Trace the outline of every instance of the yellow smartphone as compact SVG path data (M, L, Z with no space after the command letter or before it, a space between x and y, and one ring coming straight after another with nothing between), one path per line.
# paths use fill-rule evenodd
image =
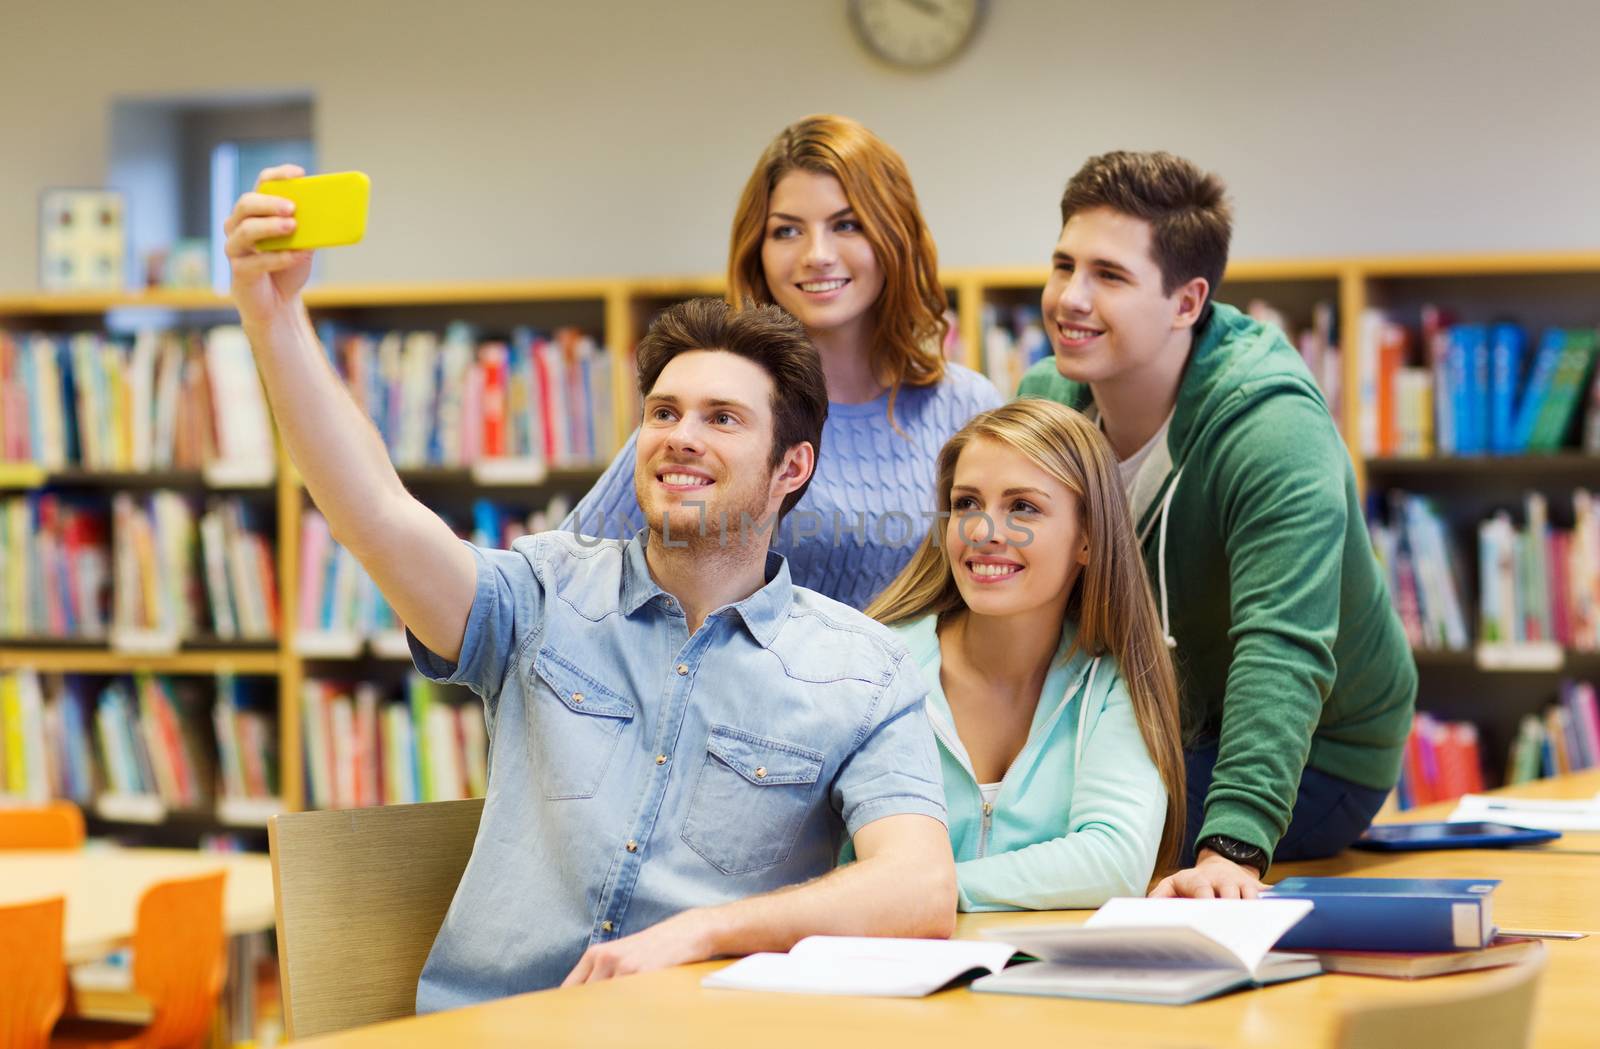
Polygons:
M259 241L256 246L262 250L304 250L355 244L364 237L370 192L370 179L364 172L350 171L286 179L264 181L256 188L259 193L286 198L295 202L296 228L291 234Z

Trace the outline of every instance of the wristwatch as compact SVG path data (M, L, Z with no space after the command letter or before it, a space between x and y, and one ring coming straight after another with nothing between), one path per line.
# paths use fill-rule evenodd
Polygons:
M1202 849L1209 849L1237 864L1250 866L1257 869L1258 877L1265 876L1269 861L1267 853L1261 848L1224 835L1211 835L1197 842L1197 852Z

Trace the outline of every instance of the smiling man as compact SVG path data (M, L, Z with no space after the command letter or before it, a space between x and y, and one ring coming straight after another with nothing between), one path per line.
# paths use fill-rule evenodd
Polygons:
M1220 181L1171 154L1117 152L1091 158L1069 182L1061 203L1062 225L1041 307L1055 356L1029 370L1018 395L1051 398L1092 414L1114 447L1181 685L1187 745L1186 867L1156 886L1157 895L1253 897L1271 860L1309 858L1339 852L1366 827L1396 780L1415 701L1416 670L1371 549L1348 456L1318 388L1283 334L1211 299L1227 264L1232 221Z
M954 925L955 881L934 739L923 712L925 688L903 645L857 611L791 584L785 559L767 551L772 524L806 489L827 411L820 361L800 324L775 307L734 314L721 301L697 300L666 310L638 346L640 392L647 398L635 481L650 524L629 540L591 541L560 531L519 538L508 551L467 545L404 488L377 433L330 366L299 296L311 267L310 252L261 252L256 243L293 228L286 200L249 192L225 223L233 293L286 446L336 538L359 559L406 625L417 667L432 679L466 684L483 698L490 740L490 780L473 852L418 984L419 1012L709 958L787 948L806 934L947 936ZM753 525L726 540L698 529L702 512ZM846 836L863 862L832 871ZM300 174L280 167L262 178Z
M810 934L945 936L954 922L954 875L932 735L923 713L924 686L900 643L855 610L791 584L785 559L767 550L772 528L804 491L814 465L826 410L818 357L799 324L776 307L734 313L721 301L700 299L668 309L652 326L638 349L639 388L645 397L634 483L649 526L630 541L597 541L558 531L517 540L511 552L469 548L475 591L454 632L412 642L419 669L438 680L464 682L484 696L491 729L491 776L479 839L418 986L418 1011L725 955L785 949ZM865 860L861 869L827 873L846 836Z

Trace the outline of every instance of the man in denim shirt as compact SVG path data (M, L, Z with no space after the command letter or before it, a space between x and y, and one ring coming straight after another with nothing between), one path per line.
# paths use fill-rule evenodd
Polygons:
M404 490L377 435L333 373L298 300L310 255L257 251L255 241L285 231L281 200L247 193L227 223L234 295L287 446L337 539L357 555L409 628L418 668L434 678L465 683L483 696L491 738L489 792L473 853L418 986L419 1012L724 955L783 949L809 934L947 936L954 926L954 878L936 752L922 708L925 689L902 645L855 610L792 585L783 559L766 551L774 518L799 499L811 474L827 408L820 362L799 324L773 307L732 314L724 304L705 299L668 310L639 345L640 388L646 395L635 484L651 527L626 543L550 533L518 539L511 551L483 550L458 541L440 519ZM831 870L844 837L851 838L859 862Z

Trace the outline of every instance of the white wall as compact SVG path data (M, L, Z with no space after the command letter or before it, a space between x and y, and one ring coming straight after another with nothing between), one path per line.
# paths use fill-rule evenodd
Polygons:
M361 167L374 177L373 223L364 246L328 253L325 278L340 281L720 271L734 198L760 148L784 122L827 109L863 119L906 156L947 265L1013 264L1043 260L1056 232L1054 210L1063 181L1086 155L1116 147L1174 149L1225 175L1237 200L1236 258L1380 252L1600 247L1600 139L1593 124L1600 91L1600 5L1589 2L1199 0L1099 3L1076 0L995 0L976 46L950 68L908 75L876 63L851 37L843 0L682 0L473 2L469 0L279 0L274 4L4 0L0 15L0 291L35 285L37 193L42 187L105 182L112 98L309 89L315 96L318 147L325 170Z

